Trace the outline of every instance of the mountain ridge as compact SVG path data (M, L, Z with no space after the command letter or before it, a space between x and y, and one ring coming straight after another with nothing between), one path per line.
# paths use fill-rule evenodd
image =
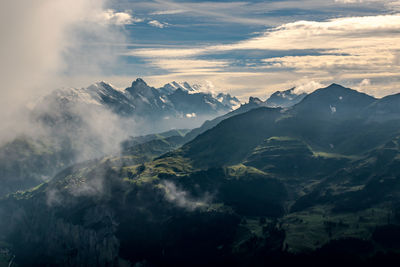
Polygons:
M272 94L265 102L267 106L272 107L281 107L285 108L290 107L302 101L307 95L307 93L301 93L297 94L295 91L297 87L293 87L293 88L283 91L278 91Z
M269 108L264 101L253 98L238 109L215 119L192 131L175 131L133 139L130 149L121 155L113 155L75 165L59 173L50 181L30 190L12 194L0 200L0 214L5 221L0 221L0 238L11 244L17 263L27 267L37 262L58 265L123 265L188 266L196 258L198 265L263 266L267 263L278 266L318 262L322 264L343 258L362 264L397 255L399 244L390 237L400 229L400 185L399 181L400 151L400 120L396 109L385 109L388 121L377 121L375 116L388 100L396 104L397 96L382 100L373 98L343 87L332 85L310 94L297 105L287 108ZM378 110L373 103L381 103ZM337 107L333 113L331 106Z

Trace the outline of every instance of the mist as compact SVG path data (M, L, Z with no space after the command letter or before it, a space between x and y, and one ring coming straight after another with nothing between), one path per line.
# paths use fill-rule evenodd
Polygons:
M114 65L118 51L117 44L124 43L123 22L129 23L129 14L120 15L107 8L107 0L76 0L72 1L64 0L53 1L49 0L27 1L15 0L13 1L1 1L0 6L0 32L2 37L2 48L0 52L0 57L2 64L0 71L1 84L0 93L0 143L12 140L15 136L25 133L31 134L40 130L28 120L29 111L27 107L39 97L48 93L57 88L68 87L68 80L78 73L86 76L100 74L106 63L108 67Z
M183 208L187 210L192 211L198 208L206 207L206 206L210 205L211 201L211 195L210 195L206 193L202 198L196 199L190 196L188 192L181 189L176 186L174 182L168 181L163 181L162 183L165 193L165 197L167 201L177 206L178 207Z

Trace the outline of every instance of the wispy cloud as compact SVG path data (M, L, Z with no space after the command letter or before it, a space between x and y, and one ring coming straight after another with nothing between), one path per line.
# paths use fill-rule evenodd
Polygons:
M386 7L389 9L396 11L400 11L400 1L396 0L397 1L388 1L390 2L386 3Z
M186 11L182 9L175 9L171 10L164 10L151 12L150 15L171 15L185 13Z
M163 28L169 25L166 23L159 22L158 20L152 20L148 22L149 25L155 27L159 28Z
M224 45L215 47L216 49L221 50L256 49L286 50L307 49L328 49L362 47L382 46L383 45L390 48L397 47L400 27L400 14L391 15L356 17L333 19L321 22L315 21L299 21L282 25L266 32L262 35L245 41L230 45Z
M177 73L181 73L192 72L190 73L199 72L213 72L218 71L225 67L229 65L228 61L215 60L185 59L159 59L157 60L150 60L150 64L156 67L173 72Z
M374 10L382 12L392 10L398 0L297 0L275 1L184 1L162 0L155 1L143 2L136 3L135 6L141 6L148 10L148 15L176 15L194 18L201 18L213 23L224 23L248 25L253 25L274 26L293 20L300 20L306 18L315 18L317 14L322 18L344 16L367 15L374 14Z
M180 58L200 55L201 54L207 51L208 49L207 47L204 47L200 48L158 48L138 49L132 50L125 53L125 55L127 55L148 58Z
M166 200L174 204L179 207L192 211L199 208L204 207L210 204L211 200L211 196L206 194L203 198L199 199L195 199L190 196L189 193L177 187L173 182L169 181L165 181L162 183L165 194L165 196Z
M145 57L157 57L165 53L169 57L191 56L205 54L212 54L225 51L244 50L297 50L306 49L337 50L361 47L380 48L378 47L393 48L399 48L398 42L400 26L400 14L393 15L356 17L334 19L322 22L314 21L301 21L285 24L270 30L258 36L238 43L199 47L201 48L171 49L144 49L131 52L134 55L139 55Z
M361 0L335 0L335 2L340 3L350 4L353 3L362 3L365 1Z
M171 73L188 74L197 74L201 72L206 72L210 75L220 75L225 72L245 72L249 71L261 73L273 72L277 75L283 75L289 71L294 71L298 76L297 80L313 76L316 81L342 78L344 74L359 74L358 80L366 73L391 73L395 76L400 70L399 62L400 40L400 14L338 18L322 21L298 21L281 25L256 36L240 42L180 49L159 48L153 49L149 48L130 51L129 55L143 58L150 64ZM259 58L259 62L237 66L233 60L231 54L236 53L248 54L252 51L265 51L272 56L276 50L281 56ZM300 52L296 56L296 51L311 51L310 53ZM220 60L209 60L217 56Z

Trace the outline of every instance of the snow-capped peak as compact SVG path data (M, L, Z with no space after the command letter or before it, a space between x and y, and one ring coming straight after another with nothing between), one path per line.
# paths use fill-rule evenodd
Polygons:
M217 100L223 104L230 107L234 110L240 107L241 103L239 99L235 97L233 97L228 93L219 93L216 97Z
M91 91L95 93L103 92L104 93L115 91L116 91L116 87L115 89L111 84L104 81L102 81L93 84L86 88L88 90L86 91Z
M177 90L180 89L180 90L188 92L190 94L199 92L194 84L192 87L189 83L185 82L179 82L173 81L173 82L166 84L163 87L159 88L163 93L168 94L172 93Z
M95 85L92 85L87 88L74 88L70 87L57 89L53 91L48 95L43 96L35 103L35 107L43 106L49 103L55 103L74 104L78 103L90 105L101 105L101 99L99 95L95 93Z

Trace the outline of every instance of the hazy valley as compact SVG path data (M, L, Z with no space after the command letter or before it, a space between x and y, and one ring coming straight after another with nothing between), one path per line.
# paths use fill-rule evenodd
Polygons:
M400 246L397 236L400 228L399 176L400 156L400 96L392 95L378 99L360 92L334 84L307 94L291 94L292 90L274 93L266 102L254 97L242 105L236 97L198 92L187 84L186 88L165 86L157 89L138 79L123 92L105 83L99 83L82 90L57 91L43 98L32 111L32 119L42 132L36 136L21 136L0 147L0 181L2 190L0 204L0 245L1 251L0 264L7 266L11 259L19 266L168 266L209 265L250 266L297 264L336 264L344 259L355 264L373 264L398 259ZM152 121L151 127L136 135L129 132L145 120ZM102 127L95 127L90 120L105 121ZM167 117L170 124L163 124Z

